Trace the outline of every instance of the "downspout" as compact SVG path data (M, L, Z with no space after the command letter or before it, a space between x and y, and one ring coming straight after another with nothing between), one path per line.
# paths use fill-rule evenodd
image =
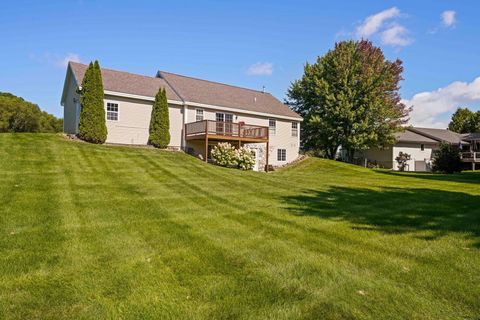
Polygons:
M186 152L186 139L185 126L188 120L187 114L188 108L188 107L185 100L169 81L164 77L162 75L161 71L157 71L157 77L163 79L166 83L175 93L180 99L182 101L183 111L182 124L182 128L181 133L182 131L181 149Z

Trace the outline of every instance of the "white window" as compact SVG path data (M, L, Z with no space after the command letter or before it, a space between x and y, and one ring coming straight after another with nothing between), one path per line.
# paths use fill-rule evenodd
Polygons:
M118 104L116 103L109 103L111 102L107 103L107 120L114 121L118 121Z
M196 121L203 121L204 119L204 114L203 116L204 110L202 109L196 109Z
M269 131L270 135L275 135L276 131L276 120L274 119L269 119Z
M292 122L292 137L297 137L298 135L298 123L296 122Z
M280 161L286 161L286 149L277 149L277 160Z

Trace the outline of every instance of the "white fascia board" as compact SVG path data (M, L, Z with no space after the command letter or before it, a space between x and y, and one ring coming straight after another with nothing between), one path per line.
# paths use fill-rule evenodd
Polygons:
M134 94L124 93L114 91L104 90L104 94L107 95L123 97L129 98L142 100L149 101L155 101L154 97L139 95ZM170 104L183 105L183 102L180 101L167 99L167 102Z
M239 113L255 115L268 117L273 118L289 120L294 121L299 121L299 122L303 121L303 118L299 118L286 116L267 113L252 111L242 109L226 107L199 103L186 101L185 104L189 106L198 107L217 110L234 112Z

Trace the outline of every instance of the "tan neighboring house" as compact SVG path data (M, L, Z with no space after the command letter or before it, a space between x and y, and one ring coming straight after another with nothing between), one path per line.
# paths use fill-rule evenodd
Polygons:
M250 147L256 156L255 170L262 170L267 163L274 166L280 166L296 160L299 155L301 117L269 93L175 74L158 70L156 77L151 77L102 68L107 131L107 143L118 144L144 145L148 144L150 118L154 97L160 88L165 88L169 107L170 133L171 137L169 148L180 149L206 160L210 157L211 147L220 142L229 142L235 146L246 145ZM85 64L70 62L68 66L60 105L64 106L64 132L70 134L78 134L78 124L81 107L79 94L77 92L87 68Z
M373 148L365 151L359 154L361 158L365 159L370 163L376 164L384 168L399 170L398 165L395 159L401 152L409 154L412 158L407 163L406 171L430 171L435 152L439 149L441 142L448 143L461 147L461 153L462 161L472 163L472 168L475 168L475 163L480 163L480 134L460 134L444 129L429 128L407 127L404 132L396 133L397 142L393 145L383 149Z

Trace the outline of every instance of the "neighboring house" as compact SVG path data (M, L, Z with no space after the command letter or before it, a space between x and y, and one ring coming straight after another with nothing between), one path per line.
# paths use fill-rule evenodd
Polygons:
M165 88L169 107L170 133L171 137L169 148L180 149L206 160L210 157L210 150L216 143L227 141L236 146L241 145L248 145L256 155L256 169L264 168L266 164L280 166L293 161L299 157L301 117L268 93L190 77L159 71L156 77L151 77L102 68L107 130L108 128L107 143L118 144L147 145L148 141L151 111L155 95L160 88ZM64 132L70 134L78 134L78 124L81 107L78 90L88 65L71 62L68 65L61 102L64 109Z
M435 150L438 150L442 142L449 143L460 147L462 151L462 160L465 162L472 162L472 168L476 162L480 164L480 134L460 134L444 129L407 127L404 132L396 133L397 142L393 145L383 149L373 148L360 153L359 156L371 163L379 165L380 167L398 170L398 164L395 159L401 152L411 155L411 159L407 163L406 171L430 171Z

